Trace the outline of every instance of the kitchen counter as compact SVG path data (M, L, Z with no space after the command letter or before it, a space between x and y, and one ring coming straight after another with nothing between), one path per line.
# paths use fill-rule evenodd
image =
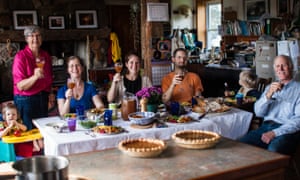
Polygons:
M284 179L284 172L289 162L289 157L244 144L224 138L222 138L215 148L203 150L190 150L179 147L171 141L167 141L168 147L162 154L155 158L135 158L127 156L117 149L106 150L95 152L72 155L68 156L71 163L69 169L69 173L74 174L78 174L95 179L146 179L148 180L153 179L157 180L162 179L182 180L189 179L240 179L251 178L270 179L274 180L279 179Z

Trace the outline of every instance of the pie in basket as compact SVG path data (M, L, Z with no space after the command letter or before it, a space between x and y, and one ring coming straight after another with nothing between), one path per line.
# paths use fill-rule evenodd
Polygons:
M209 148L214 146L218 143L220 139L220 135L219 135L216 133L208 131L196 130L183 130L185 131L180 131L172 135L172 139L181 147L187 148L190 149L204 149Z
M164 141L156 139L150 139L141 138L137 139L132 139L121 141L118 146L119 149L124 153L130 156L135 157L141 157L145 158L150 157L154 157L158 155L166 148L166 144Z

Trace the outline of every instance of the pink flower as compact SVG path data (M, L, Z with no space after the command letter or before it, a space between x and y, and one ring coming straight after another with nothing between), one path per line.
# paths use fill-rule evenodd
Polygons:
M139 91L136 94L137 97L141 99L142 98L146 98L148 99L148 103L151 104L160 104L161 102L162 95L162 91L161 88L159 88L154 86L152 87L147 87L143 88Z

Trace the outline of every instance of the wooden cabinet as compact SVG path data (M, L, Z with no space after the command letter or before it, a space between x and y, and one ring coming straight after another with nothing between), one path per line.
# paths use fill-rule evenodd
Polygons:
M64 83L65 85L68 77L68 74L65 66L53 66L53 87L59 87L64 85Z
M115 72L114 67L108 67L110 68L96 69L89 69L88 72L89 76L89 80L96 84L98 86L100 86L104 84L109 82L110 78L110 74L112 74L112 76Z

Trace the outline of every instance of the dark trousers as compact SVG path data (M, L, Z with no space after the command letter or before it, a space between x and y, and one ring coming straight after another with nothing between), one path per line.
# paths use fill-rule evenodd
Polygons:
M261 139L262 134L277 128L281 126L281 124L276 123L272 121L265 121L259 128L255 130L250 131L250 132L238 140L242 142L260 147L264 148L270 150L268 151L277 152L283 154L290 155L294 154L298 145L300 136L300 131L297 132L292 134L286 134L276 137L268 144L264 143Z
M32 120L36 118L47 117L48 115L48 97L49 93L45 92L41 92L35 95L29 96L14 95L14 102L16 105L21 118L24 124L27 126L28 130L32 130L33 126Z

